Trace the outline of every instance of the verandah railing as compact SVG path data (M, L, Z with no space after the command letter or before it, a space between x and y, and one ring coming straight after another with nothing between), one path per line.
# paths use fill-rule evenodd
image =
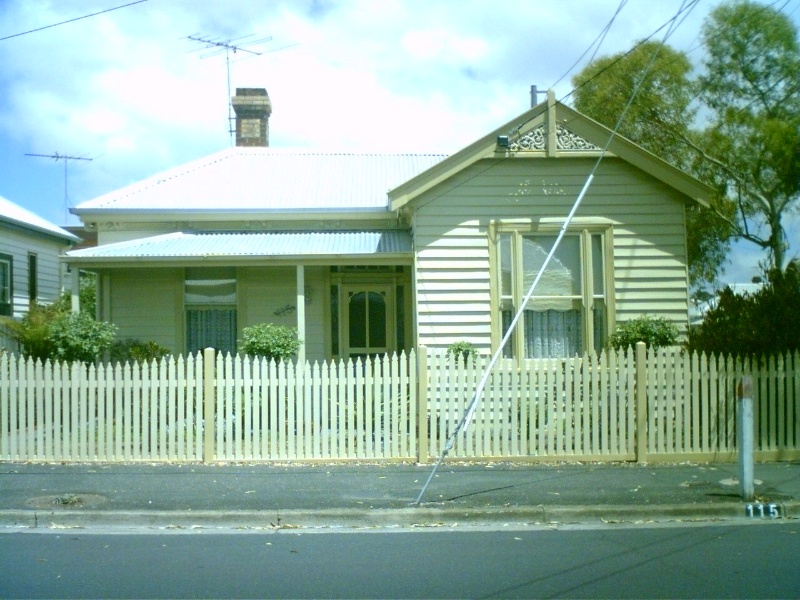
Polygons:
M86 365L37 362L6 354L0 355L0 460L136 461L429 460L436 457L471 400L487 359L463 362L424 349L363 361L337 361L297 365L206 353L140 365ZM687 354L675 349L646 352L643 348L558 360L500 360L490 375L469 429L459 436L450 455L458 458L548 460L734 460L735 447L736 383L746 374L754 379L757 459L800 458L800 357L797 353L754 362Z

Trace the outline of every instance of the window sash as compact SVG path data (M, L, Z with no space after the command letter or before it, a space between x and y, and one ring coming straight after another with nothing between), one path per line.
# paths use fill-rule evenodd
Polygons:
M582 229L566 233L551 259L523 313L523 318L503 351L504 356L522 355L526 358L574 356L588 350L600 351L605 343L608 318L606 297L605 234ZM513 316L523 300L557 238L554 234L534 234L517 230L500 231L497 240L497 258L501 332L505 336Z

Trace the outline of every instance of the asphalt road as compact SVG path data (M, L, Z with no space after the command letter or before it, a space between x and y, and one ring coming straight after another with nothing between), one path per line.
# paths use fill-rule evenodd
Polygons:
M570 597L591 598L786 598L800 595L800 522L784 520L758 524L607 527L583 529L507 529L481 530L433 529L393 531L384 529L318 533L301 529L243 533L176 532L119 534L85 533L67 530L46 533L0 532L0 597L27 598L174 598L284 598L400 598Z

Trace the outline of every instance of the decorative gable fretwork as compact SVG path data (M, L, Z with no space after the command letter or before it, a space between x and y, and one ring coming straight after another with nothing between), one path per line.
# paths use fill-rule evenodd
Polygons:
M556 130L557 150L576 150L595 151L600 149L599 147L571 131L561 124L556 124ZM510 144L510 151L541 150L545 150L546 146L547 138L544 125L540 125Z
M557 148L560 150L599 150L600 148L592 143L574 133L562 125L558 124L557 127Z
M546 146L545 128L542 124L510 144L510 151L529 150L545 150Z

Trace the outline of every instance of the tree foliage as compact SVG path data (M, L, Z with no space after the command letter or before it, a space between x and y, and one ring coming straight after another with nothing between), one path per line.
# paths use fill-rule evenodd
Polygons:
M699 77L700 97L711 111L710 124L699 137L700 159L706 170L706 176L725 192L730 202L735 205L738 218L732 222L737 236L767 250L772 269L783 269L785 262L786 241L783 220L786 215L798 208L800 197L800 54L796 26L776 8L749 1L720 4L711 14L702 29L702 37L707 56L704 62L705 73Z
M691 81L692 65L684 54L654 42L641 43L631 51L595 60L572 80L576 88L574 104L579 111L612 128L638 85L638 93L619 129L619 133L712 185L717 191L710 210L694 206L687 214L690 276L694 282L713 281L724 262L731 237L747 240L766 250L772 268L782 268L787 260L783 219L798 208L800 181L800 56L795 26L778 8L746 0L721 4L709 14L701 32L705 53L700 77ZM697 115L706 121L700 127L694 122ZM641 79L648 65L651 71Z
M95 318L97 278L96 274L89 272L81 272L79 279L79 300L80 312L86 312ZM70 291L63 292L56 303L56 308L61 312L71 312L72 295Z
M717 305L707 313L703 323L690 331L687 346L691 350L715 354L728 354L746 356L800 351L800 309L800 262L794 261L783 271L775 269L770 274L767 284L758 292L750 295L737 295L727 287L720 293Z
M687 169L691 166L691 156L681 140L689 138L696 110L693 105L694 89L689 77L693 67L685 54L656 42L644 42L630 51L600 58L591 63L572 80L575 87L574 105L578 111L611 128L619 124L618 133L680 168ZM687 214L688 236L687 244L691 281L712 281L724 262L729 246L730 228L727 221L718 217L714 210L697 205L689 207ZM619 121L635 90L637 100L629 105L624 118Z

